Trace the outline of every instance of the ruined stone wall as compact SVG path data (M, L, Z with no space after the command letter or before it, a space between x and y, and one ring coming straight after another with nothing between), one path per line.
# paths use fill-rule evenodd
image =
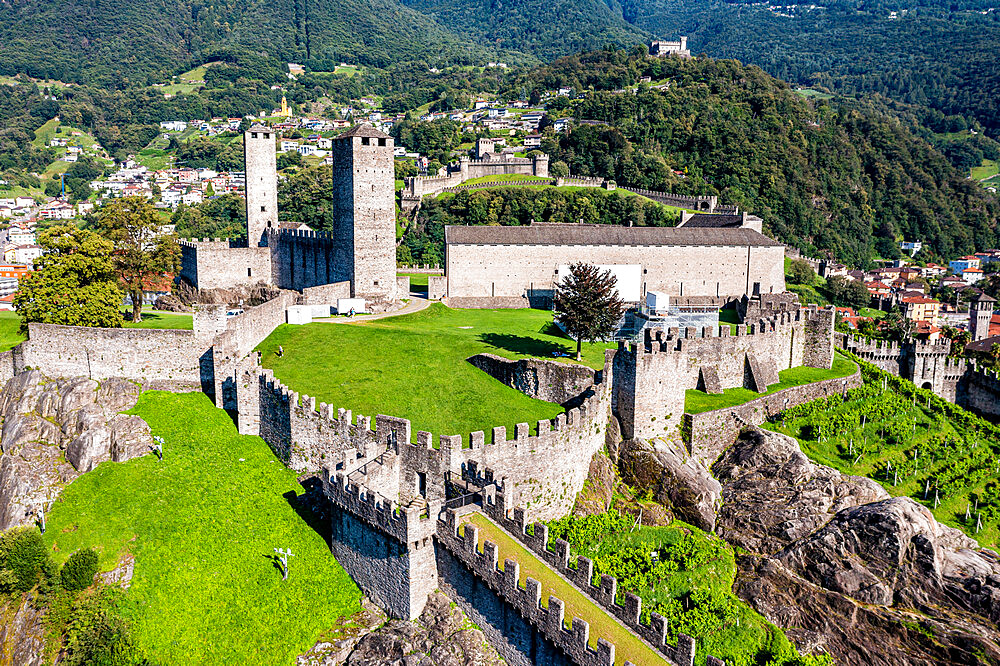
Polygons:
M956 402L961 406L989 418L995 419L1000 416L1000 379L995 370L978 369L970 367L956 387Z
M271 255L267 247L247 247L244 241L215 240L210 241L206 239L202 241L180 241L182 253L182 279L201 289L230 288L241 285L252 286L262 281L272 282Z
M96 379L119 377L141 381L162 382L175 386L202 387L203 377L211 378L211 341L196 336L192 330L135 329L125 328L113 329L29 323L29 340L20 345L24 364L53 377L87 376Z
M685 415L685 431L689 437L689 449L692 455L707 467L711 466L721 453L735 441L743 427L750 425L760 425L784 410L806 402L844 392L861 386L863 382L859 369L846 378L836 378L788 388L734 407L728 407L692 415Z
M448 244L446 255L446 271L448 278L448 294L450 298L525 297L532 294L552 296L556 267L580 261L601 265L620 264L641 264L644 270L644 291L657 291L674 296L702 296L738 298L754 291L755 283L761 293L785 292L783 247L638 246L472 245Z
M336 306L338 299L346 298L350 298L350 282L336 282L334 283L304 288L302 291L305 304L312 305L327 305Z
M491 354L478 354L467 359L470 363L499 381L533 398L560 404L568 403L578 397L595 383L595 371L586 366L532 358L514 361Z

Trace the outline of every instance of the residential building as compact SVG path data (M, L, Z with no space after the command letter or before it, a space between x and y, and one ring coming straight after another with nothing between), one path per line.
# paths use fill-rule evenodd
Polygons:
M977 267L969 267L961 271L961 277L967 284L972 285L983 279L984 275L983 270Z
M980 268L981 264L981 260L977 257L973 255L967 255L951 261L949 263L949 268L953 274L960 274L968 268Z
M906 318L913 321L923 321L931 324L935 324L940 313L941 303L934 299L921 295L916 296L907 296L899 299L900 305Z

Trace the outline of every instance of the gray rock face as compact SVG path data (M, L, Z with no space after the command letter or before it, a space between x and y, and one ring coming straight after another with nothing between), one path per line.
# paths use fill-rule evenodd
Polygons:
M678 518L707 531L715 530L716 515L721 499L722 486L698 460L691 456L678 444L661 440L648 441L640 439L632 439L622 443L618 453L619 471L624 482L635 488L652 491L658 502L670 506Z
M61 488L79 475L108 460L120 462L150 452L152 443L149 428L140 417L117 413L135 406L141 388L126 380L110 379L99 383L88 378L48 379L38 371L27 371L11 379L0 392L0 453L0 529L33 522L32 515L39 505L53 501Z
M831 519L841 509L889 498L888 493L873 480L863 477L847 476L829 467L812 463L801 451L797 441L782 434L756 429L749 429L711 466L715 476L722 484L724 501L719 517L718 531L726 540L751 552L771 555L793 541L808 535Z
M461 610L453 606L446 595L438 591L431 594L422 615L413 622L393 620L380 625L361 620L365 628L355 636L331 642L318 643L309 653L299 656L297 666L338 666L342 664L349 666L499 666L504 662L487 642L481 631L473 626ZM365 610L362 615L368 615L378 611Z
M736 593L772 621L785 628L796 643L830 652L838 665L984 664L1000 662L1000 558L960 532L937 522L928 510L908 497L890 498L883 488L869 479L844 475L828 467L808 462L794 438L750 428L712 467L723 485L724 504L719 514L719 534L751 553L740 557Z
M43 652L45 627L43 621L44 612L35 608L28 597L19 596L0 602L0 617L4 618L0 625L0 643L3 647L2 663L23 666L40 666L45 662Z

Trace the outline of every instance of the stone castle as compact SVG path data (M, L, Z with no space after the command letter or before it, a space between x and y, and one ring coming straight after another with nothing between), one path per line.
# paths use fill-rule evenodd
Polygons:
M607 350L601 370L538 359L512 361L483 353L468 360L480 370L531 397L563 404L564 412L552 420L463 434L412 432L409 421L390 415L362 416L293 391L262 366L255 350L297 304L328 304L339 298L360 297L388 308L401 295L396 276L392 138L362 125L334 139L334 228L330 234L283 229L278 217L273 130L257 125L246 133L248 242L206 241L184 243L182 277L201 289L227 288L264 282L278 288L277 297L230 317L222 304L197 306L193 330L113 329L29 324L29 340L0 356L0 380L32 367L54 377L128 378L148 387L203 391L234 418L241 433L261 436L285 464L312 479L314 494L330 519L332 553L369 597L395 618L412 619L420 614L430 592L442 588L474 620L509 663L613 666L617 647L602 637L592 646L587 623L575 617L567 630L561 601L553 596L543 608L537 581L519 586L515 561L498 568L497 546L485 540L478 548L474 525L459 526L468 512L482 512L673 665L692 666L696 645L687 635L668 642L666 621L654 612L645 621L638 596L616 593L617 581L606 575L593 584L593 565L584 557L571 567L566 541L548 542L544 523L567 514L586 481L592 456L616 436L669 440L685 448L694 463L708 468L744 424L758 423L777 410L856 385L858 376L779 391L740 406L691 416L683 413L686 389L717 393L736 386L762 392L778 381L778 371L797 366L832 367L834 310L801 307L784 298L782 247L761 233L759 219L743 214L691 215L677 228L632 228L566 224L522 227L448 227L448 272L430 279L429 294L468 307L524 307L551 288L561 264L581 260L628 267L644 287L716 307L739 300L744 323L644 331L636 341Z
M278 217L275 131L256 124L245 133L247 241L209 240L182 242L182 279L203 290L266 283L283 289L310 290L304 293L306 304L334 303L338 298L363 298L375 307L388 307L398 299L395 256L395 212L393 138L363 124L333 139L333 229L330 234L283 229Z

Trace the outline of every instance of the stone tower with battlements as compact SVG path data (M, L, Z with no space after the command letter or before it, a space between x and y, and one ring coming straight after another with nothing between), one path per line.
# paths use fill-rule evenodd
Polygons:
M989 337L990 324L994 308L997 301L984 293L982 293L975 298L970 304L969 317L969 329L973 341L977 341Z
M375 304L385 304L396 300L395 210L393 139L369 125L361 124L335 138L332 146L333 168L333 193L335 265L337 274L334 281L350 281L352 297L364 298Z
M275 131L256 123L243 134L246 178L246 200L248 243L250 247L266 244L266 230L278 227L277 181L276 164Z

